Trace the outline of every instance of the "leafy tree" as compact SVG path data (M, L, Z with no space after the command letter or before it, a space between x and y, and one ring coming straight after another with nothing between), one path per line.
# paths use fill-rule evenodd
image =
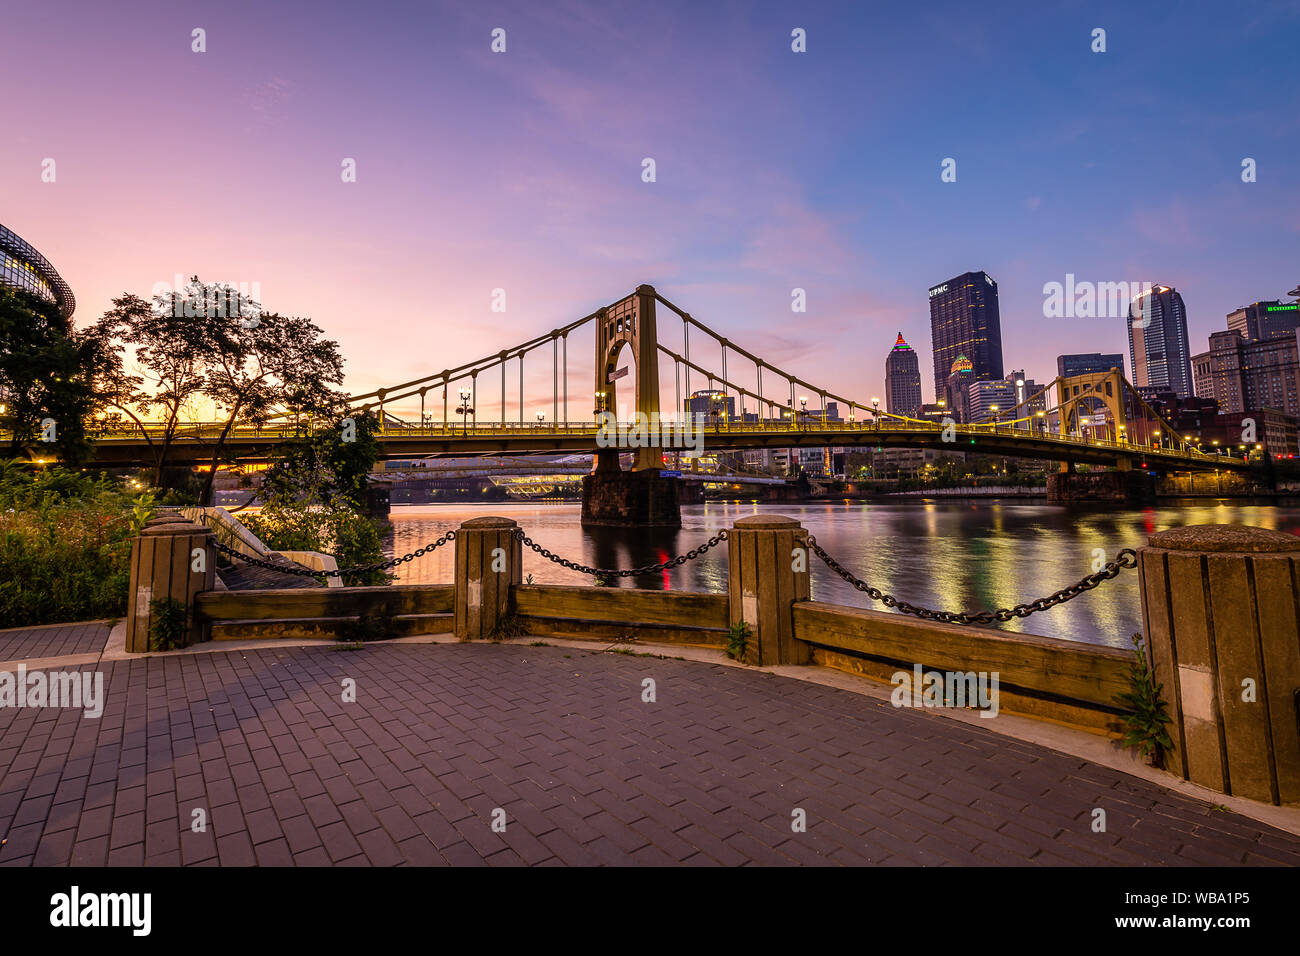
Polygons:
M261 312L260 305L253 303L235 315L219 321L214 352L209 359L203 391L225 415L221 433L217 439L201 500L207 503L225 444L238 422L264 424L276 413L283 409L296 419L328 414L341 405L342 395L333 387L341 385L343 361L336 342L322 338L322 330L308 319Z
M138 377L119 372L106 379L103 403L115 407L132 419L154 454L154 485L161 484L167 456L181 426L184 410L203 394L207 368L219 348L215 325L205 317L186 314L185 302L192 301L197 278L186 289L155 297L152 303L130 293L114 299L112 309L101 318L94 332L99 339L122 344L134 350L135 362L144 374Z
M380 446L376 436L379 426L378 416L372 411L351 414L353 441L347 441L342 419L325 428L317 427L314 433L283 443L263 477L261 498L272 505L303 501L309 504L324 505L341 498L353 509L364 508L370 474L380 454Z
M83 424L92 405L93 374L98 361L97 342L78 334L53 303L24 290L0 287L0 406L0 427L9 433L4 454L10 457L29 457L44 452L67 463L84 461L89 451ZM46 441L42 421L53 420L53 441Z

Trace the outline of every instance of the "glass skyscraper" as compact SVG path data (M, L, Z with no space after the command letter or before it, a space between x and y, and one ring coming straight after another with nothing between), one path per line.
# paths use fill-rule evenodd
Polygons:
M1194 394L1185 306L1180 294L1171 287L1156 285L1135 297L1130 304L1128 330L1134 387L1143 392L1173 392L1182 399Z
M955 361L962 355L970 362L973 380L996 380L1004 377L997 283L983 271L965 273L929 289L929 297L931 320L935 397L943 396Z

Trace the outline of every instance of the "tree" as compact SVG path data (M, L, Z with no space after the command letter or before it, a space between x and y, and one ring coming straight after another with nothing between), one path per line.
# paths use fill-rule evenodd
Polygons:
M167 456L181 425L183 410L203 393L207 366L217 351L217 334L212 322L205 317L187 315L185 305L199 285L196 277L186 289L155 297L151 304L132 293L113 299L113 308L100 319L93 333L120 354L120 344L135 349L135 362L144 374L140 376L127 375L120 365L106 378L102 404L122 410L133 421L154 454L154 485L161 484Z
M379 457L380 447L375 436L379 427L379 417L372 411L351 413L352 428L345 431L342 419L328 428L317 428L314 433L282 444L263 478L261 498L271 506L299 501L312 505L329 505L341 498L353 510L365 507L370 473Z
M29 456L48 449L50 457L74 464L85 459L89 452L84 423L92 406L93 377L98 361L98 345L94 340L80 336L53 303L24 290L0 287L0 412L0 427L9 432L6 450L7 457Z
M225 443L238 421L264 425L273 413L284 410L297 419L328 415L342 405L343 395L333 387L342 384L342 359L336 342L322 338L322 330L308 319L263 312L255 302L251 308L225 319L217 328L216 348L210 359L203 391L226 416L214 450L201 501L207 504Z

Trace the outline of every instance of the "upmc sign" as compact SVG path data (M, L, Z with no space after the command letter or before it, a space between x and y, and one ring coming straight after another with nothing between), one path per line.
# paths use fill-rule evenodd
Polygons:
M940 286L929 289L929 296L932 297L944 293L949 289L947 283Z

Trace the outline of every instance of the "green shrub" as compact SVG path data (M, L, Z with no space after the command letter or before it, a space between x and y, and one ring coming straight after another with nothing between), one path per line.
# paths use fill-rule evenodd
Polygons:
M126 610L131 542L133 536L132 499L116 481L55 467L34 473L14 462L0 463L0 627L16 627L124 616Z
M168 597L150 600L149 646L151 651L157 652L168 651L188 646L188 618L185 605L176 599Z
M255 515L241 516L243 523L271 549L279 551L293 550L318 552L333 556L340 568L378 563L384 560L380 530L376 522L354 512L345 500L337 499L328 506L316 506L295 502L268 506ZM343 583L353 585L380 585L390 583L393 575L381 570L350 576Z
M1136 750L1156 768L1164 768L1164 754L1173 749L1173 744L1165 725L1172 722L1166 711L1167 703L1162 697L1162 685L1156 684L1153 672L1148 664L1142 636L1135 633L1132 638L1135 658L1129 669L1129 679L1131 690L1117 695L1117 699L1129 712L1124 720L1125 731L1122 742L1124 746Z
M734 660L744 660L746 655L751 631L749 624L742 620L734 623L728 628L727 643L725 650L728 657Z

